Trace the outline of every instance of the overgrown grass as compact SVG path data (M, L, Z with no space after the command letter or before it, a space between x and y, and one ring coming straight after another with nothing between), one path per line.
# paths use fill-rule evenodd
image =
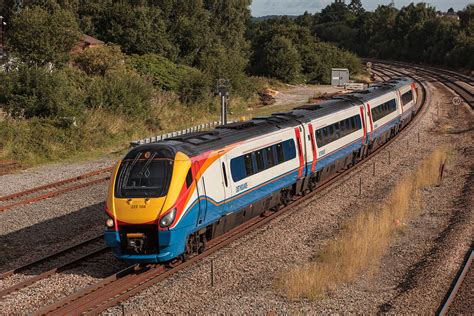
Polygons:
M418 193L420 189L438 184L440 180L440 166L445 163L448 152L446 148L439 148L419 164L414 172L398 182L389 195L386 201L378 205L371 206L350 220L340 234L328 244L315 261L291 269L282 273L277 280L276 286L278 290L291 299L305 298L314 299L322 297L329 290L333 289L339 285L353 281L364 272L373 272L378 268L382 257L386 251L400 226L418 214L420 210Z
M66 126L55 120L35 118L31 119L6 119L0 122L0 159L11 159L34 165L47 162L68 159L72 157L84 158L86 152L88 157L95 157L103 153L126 149L128 141L137 137L145 132L146 128L140 125L139 119L131 119L123 115L114 115L102 110L92 110L87 112L84 119L77 120L77 126L72 125Z

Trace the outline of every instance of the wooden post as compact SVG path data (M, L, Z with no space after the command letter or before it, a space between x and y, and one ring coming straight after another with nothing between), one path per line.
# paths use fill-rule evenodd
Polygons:
M211 285L213 288L215 283L214 272L214 260L211 260Z
M418 131L417 136L418 143L420 143L420 131L419 133Z
M375 160L373 163L373 176L375 176Z
M389 151L388 154L388 163L390 166L391 162L391 151Z
M359 177L359 197L362 193L362 179L363 178Z

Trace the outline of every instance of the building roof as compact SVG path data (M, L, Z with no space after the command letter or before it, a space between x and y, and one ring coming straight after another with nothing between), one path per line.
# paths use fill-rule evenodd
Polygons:
M92 45L99 45L104 44L104 42L100 40L88 35L84 35L82 40L81 41L87 44Z

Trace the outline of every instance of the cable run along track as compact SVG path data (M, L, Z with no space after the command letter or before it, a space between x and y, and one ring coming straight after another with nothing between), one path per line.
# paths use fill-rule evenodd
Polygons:
M71 178L55 182L48 184L23 191L0 197L0 212L7 210L14 207L32 203L53 197L100 183L108 181L111 178L109 174L113 167L107 167Z
M329 193L332 187L345 177L356 175L362 171L362 167L385 148L410 130L427 112L427 104L431 97L424 83L412 76L417 83L421 93L419 108L417 114L410 124L390 140L355 166L327 180L314 191L299 197L286 207L274 212L268 211L261 216L244 223L218 238L209 241L208 248L204 253L192 257L187 261L183 262L174 267L170 267L163 265L133 265L96 283L35 312L35 316L48 314L57 315L76 315L80 314L95 315L125 300L163 280L177 272L190 266L231 243L235 240L263 226L283 213L289 212L297 206L314 197Z

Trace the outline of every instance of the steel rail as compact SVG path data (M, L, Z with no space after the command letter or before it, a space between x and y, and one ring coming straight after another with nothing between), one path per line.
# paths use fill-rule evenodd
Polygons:
M378 62L380 67L384 67L390 69L385 65L391 66L408 68L409 69L414 69L419 72L426 74L447 87L457 94L474 110L474 97L472 92L468 90L465 86L460 84L456 81L449 78L433 71L422 68L417 66L413 66L409 64L389 62ZM471 84L464 81L461 82Z
M81 262L88 259L111 250L107 247L103 246L98 249L96 249L77 258L68 261L54 268L48 270L40 274L36 275L21 282L15 284L7 288L0 291L0 299L7 295L29 286L37 282L37 281L45 279L55 274L71 268Z
M454 301L459 290L469 270L474 259L474 249L471 247L467 253L454 280L453 279L454 284L451 287L438 310L436 314L440 316L446 315L450 307Z
M98 242L103 240L103 234L90 238L84 241L67 248L61 250L49 255L25 264L21 266L15 268L1 273L0 276L0 281L12 275L17 274L26 270L42 264L45 262L65 255L72 251L74 251L83 248L87 245Z
M70 314L74 315L84 313L88 315L97 314L125 300L143 290L150 287L177 272L190 266L205 257L231 243L235 240L264 225L275 218L292 210L297 206L316 196L322 196L324 189L328 192L340 180L362 171L362 167L383 150L397 139L408 132L427 112L429 96L427 87L420 80L413 78L418 84L421 90L420 110L410 124L395 136L353 167L332 177L319 186L312 192L298 198L287 206L276 212L265 212L265 217L257 217L210 241L209 247L204 253L197 255L173 268L168 268L163 265L147 266L141 268L137 265L128 268L76 293L66 297L57 302L38 310L34 315L52 314L57 315Z
M57 196L69 192L110 180L110 175L72 186L65 186L68 184L74 183L112 171L112 167L108 167L71 178L59 181L12 194L0 197L0 202L10 201L12 200L19 199L18 201L3 205L0 206L0 212L1 212L14 207L31 203ZM46 193L40 194L43 191L47 191ZM54 190L49 192L48 190ZM27 197L31 195L33 197Z

